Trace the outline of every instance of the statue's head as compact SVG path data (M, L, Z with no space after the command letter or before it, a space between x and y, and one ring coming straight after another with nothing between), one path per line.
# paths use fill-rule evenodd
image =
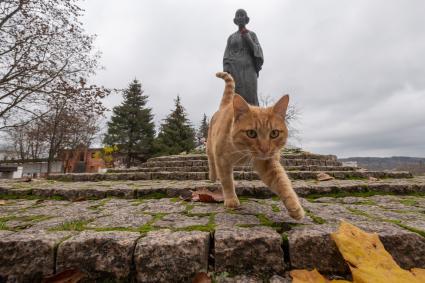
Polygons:
M239 26L239 27L244 26L249 23L249 17L247 16L247 12L243 9L238 9L235 14L234 23Z

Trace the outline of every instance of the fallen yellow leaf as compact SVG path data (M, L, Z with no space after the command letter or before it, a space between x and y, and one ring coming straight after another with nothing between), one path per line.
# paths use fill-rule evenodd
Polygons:
M344 221L342 221L337 232L331 234L331 235L343 257L349 266L352 273L354 283L425 283L425 269L417 269L411 270L415 273L410 272L399 267L390 254L385 249L379 238L378 234L374 233L370 234L363 231L355 226Z
M5 205L6 203L6 201L4 200L0 200L0 205Z
M425 269L413 268L410 272L399 267L390 254L386 251L377 234L375 233L370 234L349 223L342 221L337 232L332 233L331 236L351 270L353 279L353 283L425 283ZM294 270L289 273L293 279L293 283L349 283L349 281L341 280L329 280L324 277L315 269L313 271L301 270Z

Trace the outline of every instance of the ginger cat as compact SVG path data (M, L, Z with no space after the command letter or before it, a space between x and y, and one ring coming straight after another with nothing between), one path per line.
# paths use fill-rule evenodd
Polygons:
M241 205L235 192L233 176L233 166L250 161L264 183L275 193L280 197L292 218L299 220L303 218L305 213L283 167L280 163L280 150L286 143L288 132L285 122L285 117L289 99L288 95L283 96L274 106L263 108L249 105L242 97L234 92L235 84L231 74L220 72L215 75L225 80L225 88L219 109L213 116L210 123L207 142L207 151L209 167L209 177L212 182L219 179L223 187L224 203L225 207L233 208Z

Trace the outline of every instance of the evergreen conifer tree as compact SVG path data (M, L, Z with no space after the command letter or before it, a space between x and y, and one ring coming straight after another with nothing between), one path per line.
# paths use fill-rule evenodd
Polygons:
M201 145L201 139L203 138L206 140L208 136L208 131L209 125L206 114L204 113L202 121L197 133L197 140L199 145Z
M181 103L180 97L178 95L175 101L175 108L167 117L161 125L159 133L156 139L155 146L157 154L159 155L178 154L182 152L188 152L195 148L195 132L188 118L184 108Z
M107 133L104 138L104 144L111 146L116 145L120 153L126 154L126 166L129 167L139 160L145 160L153 154L153 144L155 133L155 126L153 120L153 115L150 108L146 107L148 96L143 94L140 82L135 79L124 92L124 100L120 105L113 108L113 114L108 124L108 128Z

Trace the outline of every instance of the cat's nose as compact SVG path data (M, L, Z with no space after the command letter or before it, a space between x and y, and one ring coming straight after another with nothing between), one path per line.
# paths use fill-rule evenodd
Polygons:
M264 145L261 145L260 147L260 151L265 154L268 153L268 146Z

